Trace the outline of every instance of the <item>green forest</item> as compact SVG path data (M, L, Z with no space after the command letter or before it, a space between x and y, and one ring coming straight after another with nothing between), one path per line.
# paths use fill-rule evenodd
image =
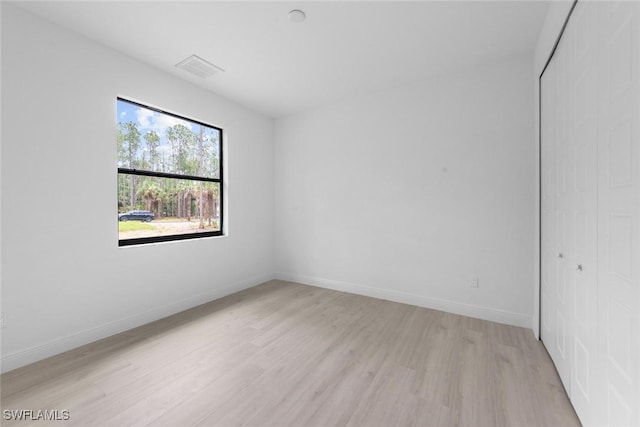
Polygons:
M118 118L117 133L118 167L127 169L211 178L219 178L220 131L218 129L160 113L122 100L118 100ZM154 213L154 220L197 221L199 229L218 229L220 183L187 179L183 179L118 173L118 213L134 210L146 210Z

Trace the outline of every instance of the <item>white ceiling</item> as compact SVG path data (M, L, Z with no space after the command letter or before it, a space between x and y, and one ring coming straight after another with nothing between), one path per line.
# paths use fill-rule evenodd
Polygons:
M475 64L489 62L500 57L533 51L548 5L548 1L410 1L290 2L196 1L192 2L142 1L108 2L72 1L18 2L21 7L156 67L271 117L281 117L347 97L400 85ZM174 65L191 54L196 54L226 70L205 80L178 69ZM303 9L307 16L306 22L299 24L290 23L287 16L291 9Z

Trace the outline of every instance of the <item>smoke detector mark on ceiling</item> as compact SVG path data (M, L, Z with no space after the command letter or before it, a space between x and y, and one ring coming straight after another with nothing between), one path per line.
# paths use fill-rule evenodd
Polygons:
M294 9L289 12L288 16L290 21L294 23L302 23L306 18L306 14L301 10Z
M191 73L201 78L205 79L219 72L223 72L225 70L211 63L196 55L192 55L175 65L175 66Z

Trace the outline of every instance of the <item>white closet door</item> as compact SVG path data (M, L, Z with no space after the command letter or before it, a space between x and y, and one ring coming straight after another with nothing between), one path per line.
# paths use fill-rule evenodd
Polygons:
M571 342L570 291L571 261L569 251L573 231L569 228L571 207L569 198L572 187L572 176L570 172L572 159L569 146L570 84L568 41L563 37L553 58L542 77L542 158L543 164L542 201L543 221L542 256L543 268L542 299L543 339L568 393L571 391Z
M640 426L640 2L600 2L578 1L555 53L542 79L542 240L542 338L556 366L578 415L585 426Z
M569 143L571 127L570 122L572 112L570 108L571 78L570 68L571 46L569 39L564 37L558 46L554 59L557 63L556 80L556 132L555 145L556 167L556 195L555 204L556 208L557 240L556 287L555 297L556 313L556 340L554 344L557 350L554 361L567 392L571 394L571 375L570 362L572 358L572 338L571 309L572 283L571 279L573 258L570 252L571 244L573 240L573 227L571 227L572 197L574 182L572 171L574 161Z
M557 179L562 159L558 157L559 118L561 110L561 99L557 89L560 83L558 77L557 60L552 60L542 78L541 86L542 98L542 121L544 125L542 129L542 198L541 202L542 210L542 313L542 338L556 366L565 366L564 323L562 317L558 317L562 288L558 288L560 271L563 260L562 239L557 233L563 229L562 217L558 208L558 200L561 193L561 181Z
M565 170L569 175L570 188L567 194L566 203L569 222L565 224L572 238L568 243L565 266L570 286L569 305L566 312L570 319L567 338L571 346L570 373L571 383L570 394L573 405L584 425L597 425L598 412L593 409L600 399L598 382L602 370L598 368L597 313L597 156L598 111L597 107L598 87L598 4L594 2L579 2L576 6L565 34L569 65L569 103L567 153L570 159Z
M571 290L571 259L569 251L573 233L569 226L571 209L570 200L573 184L571 169L572 157L569 143L570 87L569 56L568 41L563 37L553 58L542 77L542 158L543 162L542 203L543 219L542 258L543 266L542 279L542 312L543 326L542 337L567 391L571 390L571 376L570 363L572 356L570 304Z
M602 416L603 424L613 426L640 426L640 174L640 2L600 2L599 7L599 39L601 55L599 80L598 191L598 265L600 347L603 359L603 382L597 385L603 392Z
M556 301L555 297L557 278L557 232L556 196L557 192L556 181L556 132L555 128L556 104L556 63L552 60L541 80L541 120L544 125L541 130L541 166L541 191L541 213L542 217L541 260L542 265L541 284L541 319L542 329L541 334L545 342L553 343L557 341ZM553 359L557 358L555 346L548 346Z

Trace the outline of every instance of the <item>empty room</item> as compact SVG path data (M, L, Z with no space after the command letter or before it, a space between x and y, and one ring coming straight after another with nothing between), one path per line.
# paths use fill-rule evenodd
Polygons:
M1 1L0 274L1 426L480 426L640 426L640 1L177 1Z

